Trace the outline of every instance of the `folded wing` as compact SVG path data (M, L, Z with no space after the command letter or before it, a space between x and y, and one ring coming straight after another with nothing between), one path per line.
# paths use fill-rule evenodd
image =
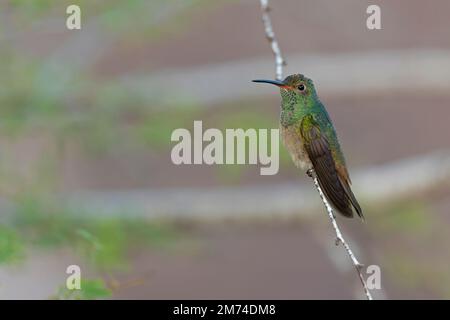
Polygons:
M346 217L353 217L353 207L359 216L363 218L361 209L352 192L350 187L350 183L345 168L340 168L336 165L330 145L320 127L311 114L304 118L301 124L300 133L302 136L305 148L312 163L320 185L326 197L331 203L336 210Z

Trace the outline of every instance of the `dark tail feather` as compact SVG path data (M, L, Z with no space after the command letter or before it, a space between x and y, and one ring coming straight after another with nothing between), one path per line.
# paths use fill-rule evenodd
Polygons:
M325 176L318 175L318 180L321 187L326 197L331 203L334 208L345 217L352 218L353 216L353 208L361 219L364 221L364 217L362 213L362 210L353 193L348 183L342 180L337 171L335 171L334 174L329 175L325 177Z
M340 179L341 184L344 188L345 192L349 199L353 207L357 213L360 218L364 221L365 221L364 214L363 216L362 210L351 189L350 185L344 181L343 181Z
M353 211L349 200L346 194L345 190L340 183L333 186L327 183L323 183L319 176L319 183L323 191L325 196L332 206L341 214L346 217L351 218L353 217Z

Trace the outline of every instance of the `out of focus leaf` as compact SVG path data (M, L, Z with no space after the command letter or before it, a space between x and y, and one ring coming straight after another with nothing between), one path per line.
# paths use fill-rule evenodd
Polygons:
M23 244L21 238L15 230L0 225L0 264L5 263L9 263L14 262L20 259L23 255Z

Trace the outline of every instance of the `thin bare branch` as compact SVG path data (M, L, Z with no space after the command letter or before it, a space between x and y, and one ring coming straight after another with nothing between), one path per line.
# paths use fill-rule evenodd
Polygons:
M361 282L366 296L368 300L373 300L373 299L368 288L365 280L362 274L363 265L359 262L348 244L345 240L338 226L332 209L324 195L318 182L318 180L314 173L313 174L312 170L307 173L313 180L314 184L325 207L327 211L332 225L336 234L336 245L342 244L347 252L356 270Z
M313 170L308 170L308 174L313 180L314 184L327 211L332 225L336 234L336 245L342 244L347 252L356 270L363 287L366 296L368 300L373 300L373 299L361 271L362 271L363 265L359 262L349 246L343 237L341 232L338 226L332 209L324 195ZM266 36L271 46L272 51L275 57L276 71L276 80L283 80L283 67L286 63L282 56L280 49L273 30L269 12L270 10L268 0L260 0L263 22Z
M281 53L275 34L273 30L271 21L269 13L270 12L270 8L267 0L260 0L262 15L262 19L264 26L266 36L270 44L273 53L275 57L276 71L276 80L283 80L283 67L286 63Z

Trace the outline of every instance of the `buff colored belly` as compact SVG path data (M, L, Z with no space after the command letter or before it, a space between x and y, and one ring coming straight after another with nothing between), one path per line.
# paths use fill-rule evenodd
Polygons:
M281 125L280 129L282 141L285 147L288 151L291 156L294 163L297 167L305 171L312 168L312 164L307 154L300 137L296 130L295 126L285 127Z

